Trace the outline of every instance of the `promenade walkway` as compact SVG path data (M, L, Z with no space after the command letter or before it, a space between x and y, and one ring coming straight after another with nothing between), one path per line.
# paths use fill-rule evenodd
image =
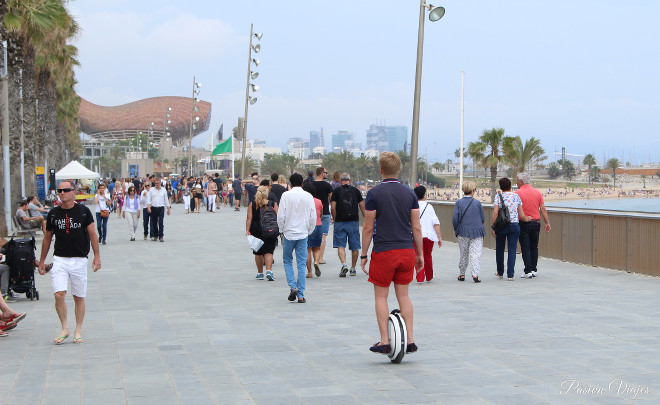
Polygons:
M338 278L339 264L330 240L320 278L307 279L306 304L289 303L280 247L275 252L275 282L255 281L254 261L244 237L245 208L238 213L224 207L219 212L184 215L182 205L175 205L172 216L165 218L165 242L129 241L126 222L111 215L106 246L101 246L103 269L90 274L83 344L51 344L59 330L49 276L36 276L41 301L20 300L10 306L29 315L0 344L0 403L17 404L288 404L656 404L660 402L660 316L660 279L545 259L540 260L538 279L519 279L522 263L519 255L515 282L495 279L494 251L484 250L480 284L457 281L458 246L450 243L434 251L435 279L429 283L410 285L415 309L415 336L420 352L406 356L400 365L391 364L386 356L374 354L367 349L378 339L371 286L361 270L356 277ZM73 329L73 302L69 295L70 325ZM392 290L389 307L397 307Z

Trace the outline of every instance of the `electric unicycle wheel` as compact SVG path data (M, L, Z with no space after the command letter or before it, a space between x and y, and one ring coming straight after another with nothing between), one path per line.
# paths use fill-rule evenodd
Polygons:
M388 324L389 342L391 350L387 355L393 363L400 363L405 355L407 348L407 331L405 322L398 309L395 309L390 312Z

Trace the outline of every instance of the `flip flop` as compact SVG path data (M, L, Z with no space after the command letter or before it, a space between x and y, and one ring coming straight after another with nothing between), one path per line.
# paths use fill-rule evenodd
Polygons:
M69 337L68 333L67 335L58 336L55 340L54 338L54 343L55 345L59 345L63 344L65 340Z
M0 331L0 337L6 337L10 336L10 334L3 331Z
M308 274L307 273L306 278L313 278L313 275L312 274Z
M10 317L5 323L5 325L14 325L18 323L18 322L22 320L26 317L26 313L19 313L21 314L16 313Z
M79 343L83 343L84 342L82 337L77 337L79 338L74 337L73 339L73 343L75 344Z
M8 325L6 324L1 326L0 327L0 331L8 331L13 329L18 325L14 324Z

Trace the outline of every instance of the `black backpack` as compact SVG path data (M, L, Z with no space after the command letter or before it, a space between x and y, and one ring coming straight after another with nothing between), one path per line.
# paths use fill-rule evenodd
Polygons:
M34 236L30 239L14 239L13 238L8 242L6 247L7 255L6 263L10 268L11 279L15 283L27 281L31 280L34 274L35 262L35 254L36 246Z
M337 217L345 221L352 221L358 219L358 204L353 187L351 186L345 187L341 186L336 189L338 193L336 211L337 209Z
M271 238L279 236L279 229L277 221L277 214L274 209L270 200L264 207L260 208L260 224L262 231L262 237L267 238Z

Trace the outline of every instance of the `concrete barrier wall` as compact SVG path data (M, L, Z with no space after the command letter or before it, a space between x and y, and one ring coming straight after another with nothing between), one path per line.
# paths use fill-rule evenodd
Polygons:
M660 276L660 215L631 214L572 209L547 208L552 230L548 235L542 229L539 244L539 256L556 259L565 261L656 276ZM443 240L456 242L451 220L455 203L430 201L440 221ZM495 239L490 234L492 204L482 204L486 219L485 225L487 233L483 247L495 249Z

